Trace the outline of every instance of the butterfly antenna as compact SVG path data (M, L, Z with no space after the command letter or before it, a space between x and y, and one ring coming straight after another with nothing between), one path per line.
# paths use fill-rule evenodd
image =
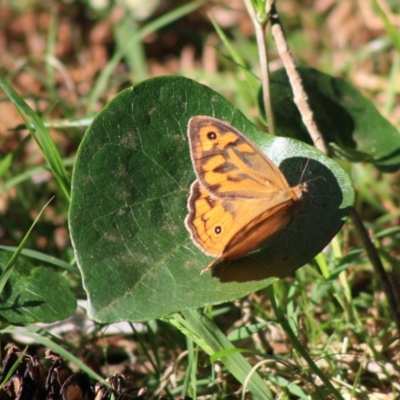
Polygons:
M303 181L304 176L310 161L310 158L308 158L304 167L301 174L299 183L302 183Z
M300 181L298 182L302 183L303 182L303 178L307 169L308 166L310 162L310 156L307 160L305 165L303 169L301 174ZM311 182L317 179L321 179L321 178L325 180L326 179L322 176L318 176L313 178L306 182ZM314 143L313 147L316 148L316 145L317 141L321 139L320 136Z

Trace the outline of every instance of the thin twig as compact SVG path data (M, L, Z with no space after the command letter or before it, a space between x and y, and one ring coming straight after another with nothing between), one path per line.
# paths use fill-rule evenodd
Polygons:
M271 24L271 31L273 36L280 56L284 65L286 71L293 91L294 101L297 106L303 121L312 139L314 144L319 150L325 154L328 154L328 150L323 138L316 125L312 110L309 107L307 94L305 93L300 76L298 72L292 55L284 34L275 6L275 0L271 0L267 2L267 11Z
M396 324L398 330L400 333L400 311L398 307L395 295L393 292L391 284L378 253L376 248L373 244L363 223L357 211L353 208L351 215L352 220L359 235L366 251L369 259L380 282L382 289L387 297L392 316Z
M265 33L266 23L259 20L257 16L251 0L245 0L245 4L249 15L252 21L255 31L261 71L262 91L264 109L268 125L268 133L275 136L275 127L272 103L271 99L270 90L269 68L268 61L268 55L266 49Z

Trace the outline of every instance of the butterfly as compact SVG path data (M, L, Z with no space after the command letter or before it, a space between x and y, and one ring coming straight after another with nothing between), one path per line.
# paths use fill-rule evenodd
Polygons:
M197 179L192 183L188 200L188 214L184 222L192 241L206 254L217 258L200 272L204 273L221 261L238 259L262 246L267 240L287 226L297 214L304 194L308 191L307 181L291 187L280 169L252 142L239 131L224 121L207 116L193 116L188 123L188 135L191 158Z

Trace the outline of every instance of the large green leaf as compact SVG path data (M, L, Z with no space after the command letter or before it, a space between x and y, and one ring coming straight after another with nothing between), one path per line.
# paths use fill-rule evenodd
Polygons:
M73 176L70 216L70 231L77 258L89 299L91 316L102 323L123 320L139 321L154 318L187 308L192 308L234 299L266 286L275 279L286 275L303 265L324 248L341 227L353 202L354 193L348 177L338 165L315 149L292 139L272 138L260 131L224 98L210 89L191 80L180 77L162 77L145 81L121 93L98 115L85 135L77 155ZM262 250L235 262L221 263L212 272L200 276L200 272L212 259L201 253L191 241L184 225L190 185L195 177L190 158L186 131L188 120L195 115L209 115L227 121L250 137L282 170L292 185L311 178L309 195L304 202L301 214L280 234L271 240Z
M1 295L0 310L0 322L16 325L21 324L25 325L38 322L52 322L70 317L76 308L76 299L73 293L70 291L68 282L62 275L49 268L39 267L35 267L23 257L21 255L17 260L9 279ZM3 271L9 260L11 254L4 251L0 253L0 269Z
M335 155L353 161L371 162L380 170L386 172L397 171L400 167L400 133L388 120L381 116L376 107L357 90L349 84L342 80L310 68L298 68L318 127ZM299 112L293 101L293 93L285 70L281 69L271 75L271 87L277 135L299 139L307 143L312 143L306 128L302 122ZM261 94L258 100L262 101Z

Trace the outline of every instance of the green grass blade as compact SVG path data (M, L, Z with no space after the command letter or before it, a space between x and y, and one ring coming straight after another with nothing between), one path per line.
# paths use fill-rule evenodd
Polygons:
M144 45L142 41L134 41L133 46L128 53L127 51L124 58L129 66L128 68L135 81L141 81L148 78L147 63ZM125 44L130 38L133 35L139 30L139 23L133 19L131 15L128 15L120 21L121 22L114 27L114 34L118 48L125 49Z
M39 174L44 171L48 171L48 167L45 165L41 165L34 167L32 167L24 171L19 174L12 176L2 184L0 184L0 194L5 191L16 186L21 183L30 179L37 174ZM62 160L65 167L72 167L74 163L74 158L67 158Z
M225 33L214 20L210 16L210 20L217 34L227 49L233 61L241 70L245 76L247 83L255 94L259 90L260 82L258 78L253 74L249 70L245 63L240 54L230 42L230 41Z
M80 273L77 267L73 266L66 262L62 260L53 257L47 254L38 251L27 249L23 249L20 253L21 255L40 261L44 262L55 267L61 268L68 271L75 273ZM13 252L17 251L18 249L17 247L0 245L0 249Z
M30 128L31 133L38 144L43 154L53 173L58 184L69 201L70 197L70 181L69 176L63 164L62 159L49 133L41 119L7 82L4 78L0 76L0 86L8 96L12 102L13 102L27 126L33 125L35 131Z
M385 103L383 109L383 115L388 118L393 111L397 103L397 92L396 88L397 80L399 75L400 67L400 52L395 52L394 59L391 68L388 85L387 86Z
M235 348L232 344L213 322L206 316L201 314L195 310L188 309L181 312L185 318L185 323L186 327L194 336L195 342L200 346L211 356L219 352L232 349L235 350ZM244 385L247 375L251 372L251 367L242 354L237 352L222 356L221 360L233 376ZM248 388L256 398L264 400L274 398L268 387L259 375L254 373L248 383Z
M394 27L385 13L376 0L372 1L374 7L382 21L384 25L386 30L393 42L399 53L400 53L400 33L399 33L397 28Z
M5 155L5 156L0 162L0 177L3 177L4 175L9 169L13 163L16 158L20 155L31 138L32 137L28 135L19 143L17 148L11 152Z
M41 210L38 215L35 219L32 225L22 240L16 251L14 253L5 267L0 277L0 294L2 293L5 286L12 272L16 262L21 252L24 247L27 240L34 227L44 211L47 206L52 200L52 197L45 205Z
M249 326L245 326L234 330L227 336L228 340L233 341L238 340L242 340L249 337L263 329L266 325L269 325L265 322L261 322Z
M56 50L58 27L58 16L56 12L52 9L48 36L47 34L46 53L45 58L46 62L45 65L46 77L45 81L46 87L52 98L56 98L59 96L56 85L55 72L54 63L51 61L56 59Z
M232 348L224 349L220 351L217 352L210 357L210 362L213 363L223 358L232 354L239 353L254 353L254 351L248 349L242 348L238 348L234 347Z
M17 359L4 378L2 382L0 382L0 390L4 389L3 388L11 378L18 367L21 363L25 355L28 348L27 345L23 351L22 351Z

